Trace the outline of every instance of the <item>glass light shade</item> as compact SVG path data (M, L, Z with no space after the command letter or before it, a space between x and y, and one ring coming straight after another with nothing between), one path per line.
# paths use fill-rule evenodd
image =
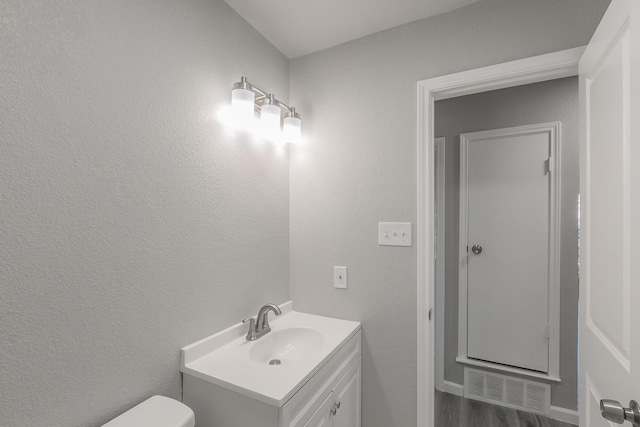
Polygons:
M237 124L250 124L254 117L254 102L255 96L252 91L238 88L232 90L232 100L231 104L233 117Z
M290 143L299 143L301 136L301 119L296 117L287 117L284 119L283 132L284 141Z
M279 106L266 104L261 107L261 124L264 135L267 139L273 140L277 139L280 133L280 124L281 110Z

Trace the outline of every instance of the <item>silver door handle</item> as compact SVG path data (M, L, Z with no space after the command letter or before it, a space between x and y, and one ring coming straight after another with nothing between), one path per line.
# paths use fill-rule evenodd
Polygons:
M603 417L608 420L616 423L621 424L625 421L629 421L633 426L640 426L640 408L638 402L631 400L628 408L623 407L618 401L607 399L602 399L600 402L600 409Z
M479 255L482 251L483 250L481 246L476 244L474 245L473 245L471 249L472 251L475 255Z

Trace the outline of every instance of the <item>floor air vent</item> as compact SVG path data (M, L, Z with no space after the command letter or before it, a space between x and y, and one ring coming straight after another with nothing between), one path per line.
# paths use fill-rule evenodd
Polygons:
M548 384L526 380L520 378L491 373L475 369L465 368L464 397L540 414L548 415L550 403L550 388Z

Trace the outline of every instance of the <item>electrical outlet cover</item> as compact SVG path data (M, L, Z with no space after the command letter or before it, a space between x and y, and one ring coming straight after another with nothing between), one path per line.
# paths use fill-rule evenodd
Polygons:
M334 287L340 289L347 289L348 285L347 280L347 267L341 266L334 266Z

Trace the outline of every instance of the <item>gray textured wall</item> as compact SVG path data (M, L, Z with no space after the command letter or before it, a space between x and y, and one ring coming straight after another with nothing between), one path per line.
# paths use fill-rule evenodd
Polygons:
M441 16L411 23L291 61L291 100L304 114L304 130L309 142L291 150L290 157L290 268L291 294L299 310L363 321L363 425L370 427L415 426L417 409L416 394L416 248L381 247L377 245L377 221L416 221L417 80L584 45L588 42L610 0L564 0L514 1L486 0ZM332 265L348 265L349 291L334 290L332 283Z
M298 309L364 321L363 425L372 427L415 425L416 353L416 248L377 247L376 224L379 220L415 220L416 80L585 44L610 0L485 1L439 17L420 21L291 61L292 103L300 107L310 144L299 146L291 159L289 181L286 156L241 137L227 135L215 118L215 110L228 101L230 84L243 74L287 99L289 62L220 0L158 1L0 0L0 291L0 425L59 426L98 425L153 393L179 397L178 348L250 314L267 299L279 303L287 298L288 271L291 276L291 293ZM332 265L349 265L350 289L345 292L332 289Z
M216 118L216 111L229 102L231 85L243 75L287 100L289 61L221 0L153 1L41 0L0 0L0 357L0 426L97 426L155 392L180 399L179 348L253 314L267 300L279 303L288 300L288 157L266 145L258 145L244 137L229 137Z
M446 137L446 165L445 264L445 379L463 385L464 378L463 365L456 362L458 339L458 270L460 141L459 137L461 133L557 121L561 122L561 179L560 294L561 320L560 327L560 371L561 383L552 383L552 405L575 410L577 405L578 260L577 205L579 189L578 146L578 77L573 77L439 101L435 103L435 135Z

